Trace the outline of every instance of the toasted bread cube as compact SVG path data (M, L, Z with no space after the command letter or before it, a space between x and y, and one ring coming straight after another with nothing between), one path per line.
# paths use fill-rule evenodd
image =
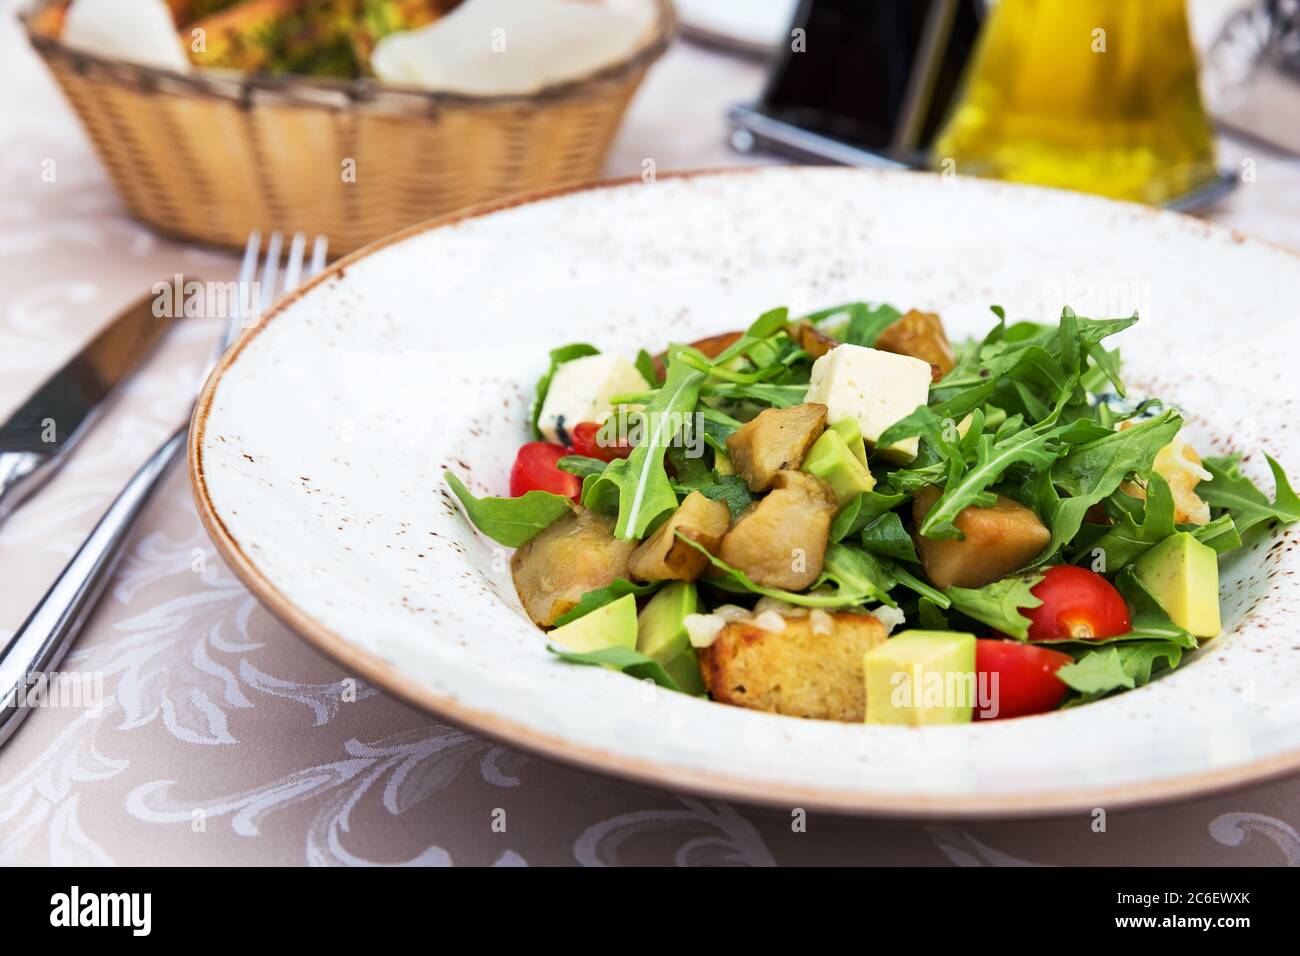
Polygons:
M573 608L586 593L628 576L628 561L636 543L617 539L612 535L616 519L584 509L576 509L573 513L563 515L517 550L511 560L512 577L524 609L537 625L547 627Z
M912 310L881 331L873 346L881 350L917 358L929 363L932 371L932 381L937 382L956 365L956 358L939 316L935 314Z
M786 409L768 408L727 438L728 454L738 474L744 478L751 492L760 492L770 488L776 472L785 469L798 470L805 454L825 429L827 408L822 404L806 403Z
M932 539L919 534L913 535L926 575L937 588L953 586L972 588L981 587L1017 570L1035 558L1051 540L1050 532L1034 512L1007 497L999 495L996 504L988 508L966 507L956 517L954 524L965 536L961 539ZM918 493L913 503L913 516L918 527L942 493L936 486L928 486Z
M805 618L784 617L784 630L764 630L751 621L727 623L710 646L696 651L704 682L714 700L756 710L814 719L863 722L866 710L863 658L866 652L887 640L886 627L871 614L813 612Z
M773 490L746 510L723 538L718 557L762 586L798 591L811 586L821 573L832 520L839 506L833 489L819 478L797 471L783 470L776 473Z
M730 512L726 504L710 499L698 491L692 491L682 502L677 509L653 534L634 550L628 562L628 570L635 577L643 581L670 580L690 581L699 577L710 563L705 555L678 537L677 531L699 543L711 553L716 553L722 539L730 526Z

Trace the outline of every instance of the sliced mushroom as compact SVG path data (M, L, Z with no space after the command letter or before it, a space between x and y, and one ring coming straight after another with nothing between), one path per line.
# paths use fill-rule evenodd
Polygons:
M874 344L877 349L914 357L930 363L933 381L937 382L956 365L955 354L946 334L940 318L937 314L911 310L880 332Z
M737 473L743 477L751 491L760 492L770 487L776 472L785 469L798 469L806 453L826 427L827 405L814 403L806 403L786 409L767 408L726 439L728 453Z
M819 330L813 323L806 320L789 323L787 327L787 333L796 344L810 355L814 360L824 355L840 344L839 340Z
M519 548L511 559L512 576L522 604L531 619L540 626L547 627L574 607L586 592L603 587L628 574L628 562L636 543L617 539L612 534L616 519L584 509L576 509L573 513L562 516Z
M748 508L722 540L718 556L759 585L796 591L809 587L821 575L831 522L838 508L834 491L822 479L797 471L783 470L776 473L771 492Z
M985 508L967 506L957 516L953 524L965 535L962 539L934 539L915 534L915 543L925 571L931 582L940 589L955 586L966 588L982 587L1019 569L1034 559L1049 543L1052 535L1035 512L1000 494L995 505ZM941 495L939 487L928 486L918 493L913 503L913 516L918 527Z
M647 539L633 551L628 562L628 570L635 578L645 581L668 580L695 580L709 565L708 557L678 537L678 531L715 554L730 524L730 513L726 504L710 499L698 491L692 491L682 502L676 511Z

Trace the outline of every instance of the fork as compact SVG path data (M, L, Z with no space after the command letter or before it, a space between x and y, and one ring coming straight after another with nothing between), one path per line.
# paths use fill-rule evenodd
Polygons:
M185 422L155 450L120 492L67 565L0 654L0 745L7 741L27 715L27 689L58 666L102 594L143 509L184 450L188 438L189 416ZM293 290L303 277L307 240L301 232L292 237L282 276L280 270L283 239L278 231L269 236L259 284L255 285L262 236L255 230L249 237L242 260L236 297L214 352L199 382L200 389L245 322L255 324L274 300L278 280L282 294ZM316 236L305 275L313 276L324 268L328 244L325 236ZM252 315L241 314L245 289L256 290L259 297Z

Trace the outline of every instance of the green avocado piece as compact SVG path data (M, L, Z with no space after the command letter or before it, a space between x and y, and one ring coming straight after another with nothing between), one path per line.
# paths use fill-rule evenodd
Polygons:
M805 456L800 469L826 481L835 492L840 509L862 492L873 490L875 483L874 478L864 463L860 461L840 433L832 428L824 431ZM860 433L857 440L862 441Z
M616 646L635 648L637 636L637 615L635 595L627 594L569 623L554 629L548 635L550 641L568 651L579 653L585 653Z
M1197 540L1191 532L1179 532L1168 537L1144 553L1135 564L1136 575L1151 593L1173 622L1197 637L1211 637L1219 633L1221 627L1219 599L1217 556L1214 549Z
M868 467L867 454L864 440L858 420L852 416L846 416L829 426L830 430L837 432L864 468Z
M973 634L947 631L907 630L866 652L863 659L866 699L865 723L919 726L970 722L977 701L976 642Z
M637 618L636 650L661 664L684 692L693 695L703 694L705 690L694 649L690 644L685 625L686 615L699 612L698 594L693 582L675 581L661 588L644 607Z

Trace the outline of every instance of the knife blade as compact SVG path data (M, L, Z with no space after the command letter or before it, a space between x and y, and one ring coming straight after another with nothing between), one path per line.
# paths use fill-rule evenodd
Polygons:
M175 321L174 309L159 317L153 313L157 294L149 293L126 307L74 356L44 382L0 426L0 522L6 518L50 477L82 436L90 429L104 402L119 383L131 375Z

